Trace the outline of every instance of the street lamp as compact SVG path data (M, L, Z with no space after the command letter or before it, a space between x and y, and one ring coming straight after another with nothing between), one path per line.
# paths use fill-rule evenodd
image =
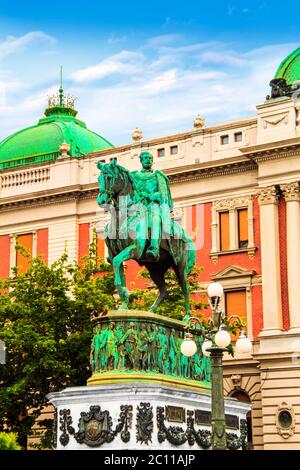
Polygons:
M212 317L209 322L208 327L208 331L200 331L206 339L202 345L202 354L211 357L211 384L212 416L211 420L212 424L212 446L213 450L226 450L226 436L225 413L223 381L223 366L222 362L223 354L231 342L231 337L227 329L226 324L231 324L231 321L238 328L245 326L237 316L233 316L227 319L224 313L219 310L219 306L220 300L223 295L223 288L221 284L217 283L211 283L208 287L209 302L212 310ZM187 356L191 356L196 352L197 347L193 340L190 332L185 333L185 338L181 346L181 353ZM251 341L247 337L245 332L241 331L238 339L236 343L236 349L238 353L247 353L251 351L252 347ZM189 322L196 321L200 322L197 317L191 317Z
M0 341L0 364L5 364L6 362L6 351L5 342L1 340Z

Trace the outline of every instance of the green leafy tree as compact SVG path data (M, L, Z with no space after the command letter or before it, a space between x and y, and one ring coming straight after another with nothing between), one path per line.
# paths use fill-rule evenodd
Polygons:
M21 450L21 446L18 444L17 439L18 437L16 433L10 433L0 432L0 451L5 450Z
M89 255L81 267L75 262L69 263L67 253L49 267L38 257L30 261L29 268L24 274L20 274L16 268L10 278L0 281L0 338L5 342L7 350L6 365L0 366L0 431L7 430L18 433L20 443L24 443L27 436L33 433L33 426L47 403L46 395L50 392L60 390L67 386L85 385L87 378L91 375L89 361L92 327L90 317L94 312L107 310L114 307L114 293L113 277L110 266L97 258L95 254L95 247L92 246ZM48 430L42 439L41 446L49 447L51 420L41 420L40 424ZM29 256L23 247L17 246L24 256Z

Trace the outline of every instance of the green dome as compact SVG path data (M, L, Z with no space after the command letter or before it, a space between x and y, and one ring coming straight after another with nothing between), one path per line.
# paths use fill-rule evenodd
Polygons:
M66 106L62 103L48 107L45 112L46 117L40 119L37 125L26 128L9 136L0 143L0 169L11 168L24 165L31 163L39 163L45 161L55 160L60 155L59 150L60 146L65 142L70 145L70 151L68 152L71 157L78 157L82 155L96 151L112 148L112 144L98 134L89 130L84 123L76 118L77 112L70 106Z
M300 80L300 47L294 51L287 56L281 63L278 68L274 78L284 78L289 86L290 85Z

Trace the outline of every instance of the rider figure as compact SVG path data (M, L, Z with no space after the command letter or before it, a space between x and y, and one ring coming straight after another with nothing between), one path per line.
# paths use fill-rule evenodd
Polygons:
M134 171L131 173L134 181L134 185L139 197L139 201L147 207L148 219L148 228L151 232L149 236L150 240L150 245L145 254L156 260L158 259L162 233L165 238L170 238L173 224L170 215L173 208L173 203L170 191L168 178L159 170L152 171L153 157L149 151L143 151L140 155L140 160L142 167L142 171Z

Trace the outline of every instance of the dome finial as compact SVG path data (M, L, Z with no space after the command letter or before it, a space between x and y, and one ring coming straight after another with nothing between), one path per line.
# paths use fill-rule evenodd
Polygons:
M60 69L60 80L59 97L59 101L61 107L63 104L63 96L62 79L62 71L63 69L61 64Z
M69 95L65 95L63 90L62 79L63 69L60 65L60 86L58 92L52 95L53 96L48 96L48 106L45 111L45 115L48 116L55 114L67 114L71 116L76 116L77 112L74 108L74 102L75 104L76 97Z

